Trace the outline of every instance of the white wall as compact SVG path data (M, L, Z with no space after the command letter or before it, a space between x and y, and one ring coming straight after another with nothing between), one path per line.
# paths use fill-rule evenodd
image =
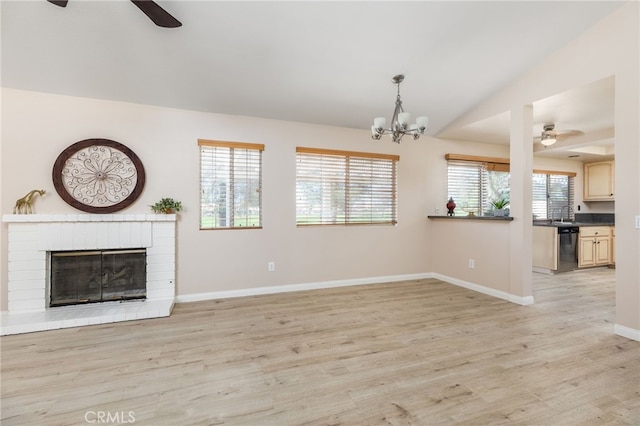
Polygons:
M82 139L99 137L116 140L128 146L142 159L147 175L146 187L140 199L124 212L149 212L148 205L167 195L183 201L185 209L180 215L177 233L177 292L180 296L273 286L434 272L508 292L508 269L504 269L504 238L469 238L464 249L441 251L440 235L430 230L431 223L425 216L434 214L437 207L443 214L448 197L445 153L509 157L508 146L424 138L417 141L409 139L397 145L387 141L373 142L367 131L196 112L125 103L3 89L3 105L1 193L2 213L10 213L15 200L34 188L47 189L47 196L34 201L37 213L64 213L77 212L58 196L52 184L51 169L58 154L69 145ZM295 227L295 149L296 145L374 152L397 153L401 156L399 167L399 222L397 226ZM263 162L263 230L199 230L199 159L198 138L265 143ZM582 169L579 162L540 159L536 167L561 170ZM470 272L466 267L468 257L478 259L477 268ZM6 237L2 237L2 266L6 265ZM2 294L5 310L6 276L2 274ZM479 227L481 235L493 227L482 224L470 224ZM267 272L268 261L276 261L276 272ZM509 232L509 224L497 224L499 232Z
M142 160L147 176L145 189L140 199L124 212L149 212L148 205L165 196L181 200L185 207L178 221L177 293L183 295L281 285L424 273L431 270L426 216L433 188L440 184L431 180L427 166L434 139L406 140L399 145L387 141L373 142L367 131L196 112L8 89L3 89L2 144L2 213L10 213L15 200L34 188L45 189L48 195L35 201L36 213L67 213L76 211L58 196L52 184L51 173L54 161L60 152L73 143L86 138L104 138L116 140L131 148ZM295 149L296 145L399 154L399 218L397 226L295 227ZM264 143L263 172L263 230L199 230L199 159L198 138ZM267 261L276 261L276 272L267 272ZM6 237L3 237L2 264L6 265ZM6 273L2 275L2 297L6 296Z

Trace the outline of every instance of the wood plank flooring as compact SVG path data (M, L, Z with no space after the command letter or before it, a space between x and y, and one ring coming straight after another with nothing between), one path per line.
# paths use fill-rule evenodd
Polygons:
M535 305L523 307L432 279L191 303L177 304L172 317L8 336L1 338L2 425L138 424L143 425L484 425L640 425L640 343L614 335L614 271L603 268L548 277L534 273Z

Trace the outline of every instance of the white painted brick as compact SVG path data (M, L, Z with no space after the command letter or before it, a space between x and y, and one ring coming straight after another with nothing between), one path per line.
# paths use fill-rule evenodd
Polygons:
M173 246L157 246L153 246L148 248L147 251L148 255L153 255L151 256L160 255L173 255L175 252L175 247Z
M37 259L39 260L17 261L8 261L8 271L21 271L42 270L46 270L47 266L46 259Z
M39 300L45 298L45 289L43 288L41 289L36 289L14 290L8 292L8 300L14 300L12 301L23 300Z
M132 244L132 239L131 237L133 224L130 221L125 223L120 223L119 237L120 241L119 240L120 247L135 247L138 245Z
M149 253L147 253L147 265L150 265L158 263L174 263L174 256L170 254L164 255L149 255Z
M9 250L8 255L8 262L17 261L46 260L46 252L33 250L27 251L19 251Z
M24 252L29 252L38 251L39 249L38 245L36 241L32 241L28 242L26 241L24 242L13 242L9 245L8 249L11 251Z
M17 271L8 270L8 278L9 282L19 281L42 280L46 280L46 272L43 268L42 270Z
M9 311L14 312L45 311L45 303L44 299L36 301L34 300L8 300L8 307Z
M169 289L173 291L175 288L175 281L173 280L153 280L148 286L148 287L147 291L152 290L156 291L154 290L162 289L164 290Z
M175 245L175 239L173 238L154 238L153 241L153 246L156 247L174 247Z
M73 245L73 232L76 225L73 223L68 223L66 222L61 224L61 234L59 237L59 241L52 244L52 249L63 250L74 250L75 248Z
M18 223L9 222L9 234L17 227L19 235L15 234L9 239L8 298L9 310L20 312L37 311L56 312L57 308L46 309L47 278L47 251L121 248L126 247L148 247L147 293L150 298L174 299L175 295L175 215L122 214L118 215L104 215L76 214L74 215L30 215L31 222L18 217ZM79 325L71 318L53 316L57 319L46 323L48 328L59 328L63 326ZM132 311L125 315L119 311L113 313L113 320L131 319ZM91 313L96 307L90 306ZM3 221L9 215L3 215ZM41 223L44 217L47 222Z
M109 233L108 224L101 222L96 224L96 248L108 248L109 238Z
M175 272L175 264L173 263L153 263L147 265L147 273L150 274L158 272L164 272L168 271Z
M174 297L174 292L173 288L157 288L159 289L147 290L147 298L150 299L161 299L165 298Z
M69 232L71 236L72 240L72 244L73 250L83 250L87 248L86 239L86 232L85 228L84 223L72 223L73 226L69 228Z
M165 280L169 281L169 280L173 281L175 277L175 274L171 271L163 271L153 272L153 273L148 271L147 274L147 281Z
M120 222L108 222L108 248L121 248L120 241Z
M9 240L16 240L25 239L24 234L29 238L34 238L34 236L29 234L38 232L38 224L32 223L26 223L22 224L10 224L8 228Z
M61 224L43 223L38 224L38 246L40 250L48 250L51 248L52 242L58 239L60 231Z
M151 247L153 244L152 236L153 234L153 224L149 222L144 222L141 228L141 241L142 247Z
M154 230L157 231L171 230L175 230L175 222L157 222L159 223L154 223Z
M98 247L97 242L97 224L92 222L84 222L85 238L85 245L84 249L93 249Z
M128 238L131 245L131 247L143 247L142 242L141 233L142 223L138 222L132 222L130 225L129 234Z
M156 226L154 229L153 237L156 238L175 238L175 230L172 226L171 228L166 227Z
M45 289L46 285L46 281L41 279L36 279L32 280L22 280L9 283L9 292L13 290L18 290L41 289Z

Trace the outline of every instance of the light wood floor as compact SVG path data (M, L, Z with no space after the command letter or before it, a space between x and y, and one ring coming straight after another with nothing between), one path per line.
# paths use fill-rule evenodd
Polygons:
M424 280L182 304L167 318L2 337L2 425L51 425L98 424L99 411L122 423L152 425L198 425L221 424L244 425L483 425L506 424L545 425L640 425L640 343L614 335L614 271L604 268L549 277L535 274L535 305L523 307L434 280Z

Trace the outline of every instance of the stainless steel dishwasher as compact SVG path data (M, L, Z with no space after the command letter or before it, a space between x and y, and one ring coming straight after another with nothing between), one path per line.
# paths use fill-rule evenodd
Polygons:
M571 271L577 269L578 265L577 243L579 231L579 227L569 226L558 227L558 267L556 272L562 272Z

